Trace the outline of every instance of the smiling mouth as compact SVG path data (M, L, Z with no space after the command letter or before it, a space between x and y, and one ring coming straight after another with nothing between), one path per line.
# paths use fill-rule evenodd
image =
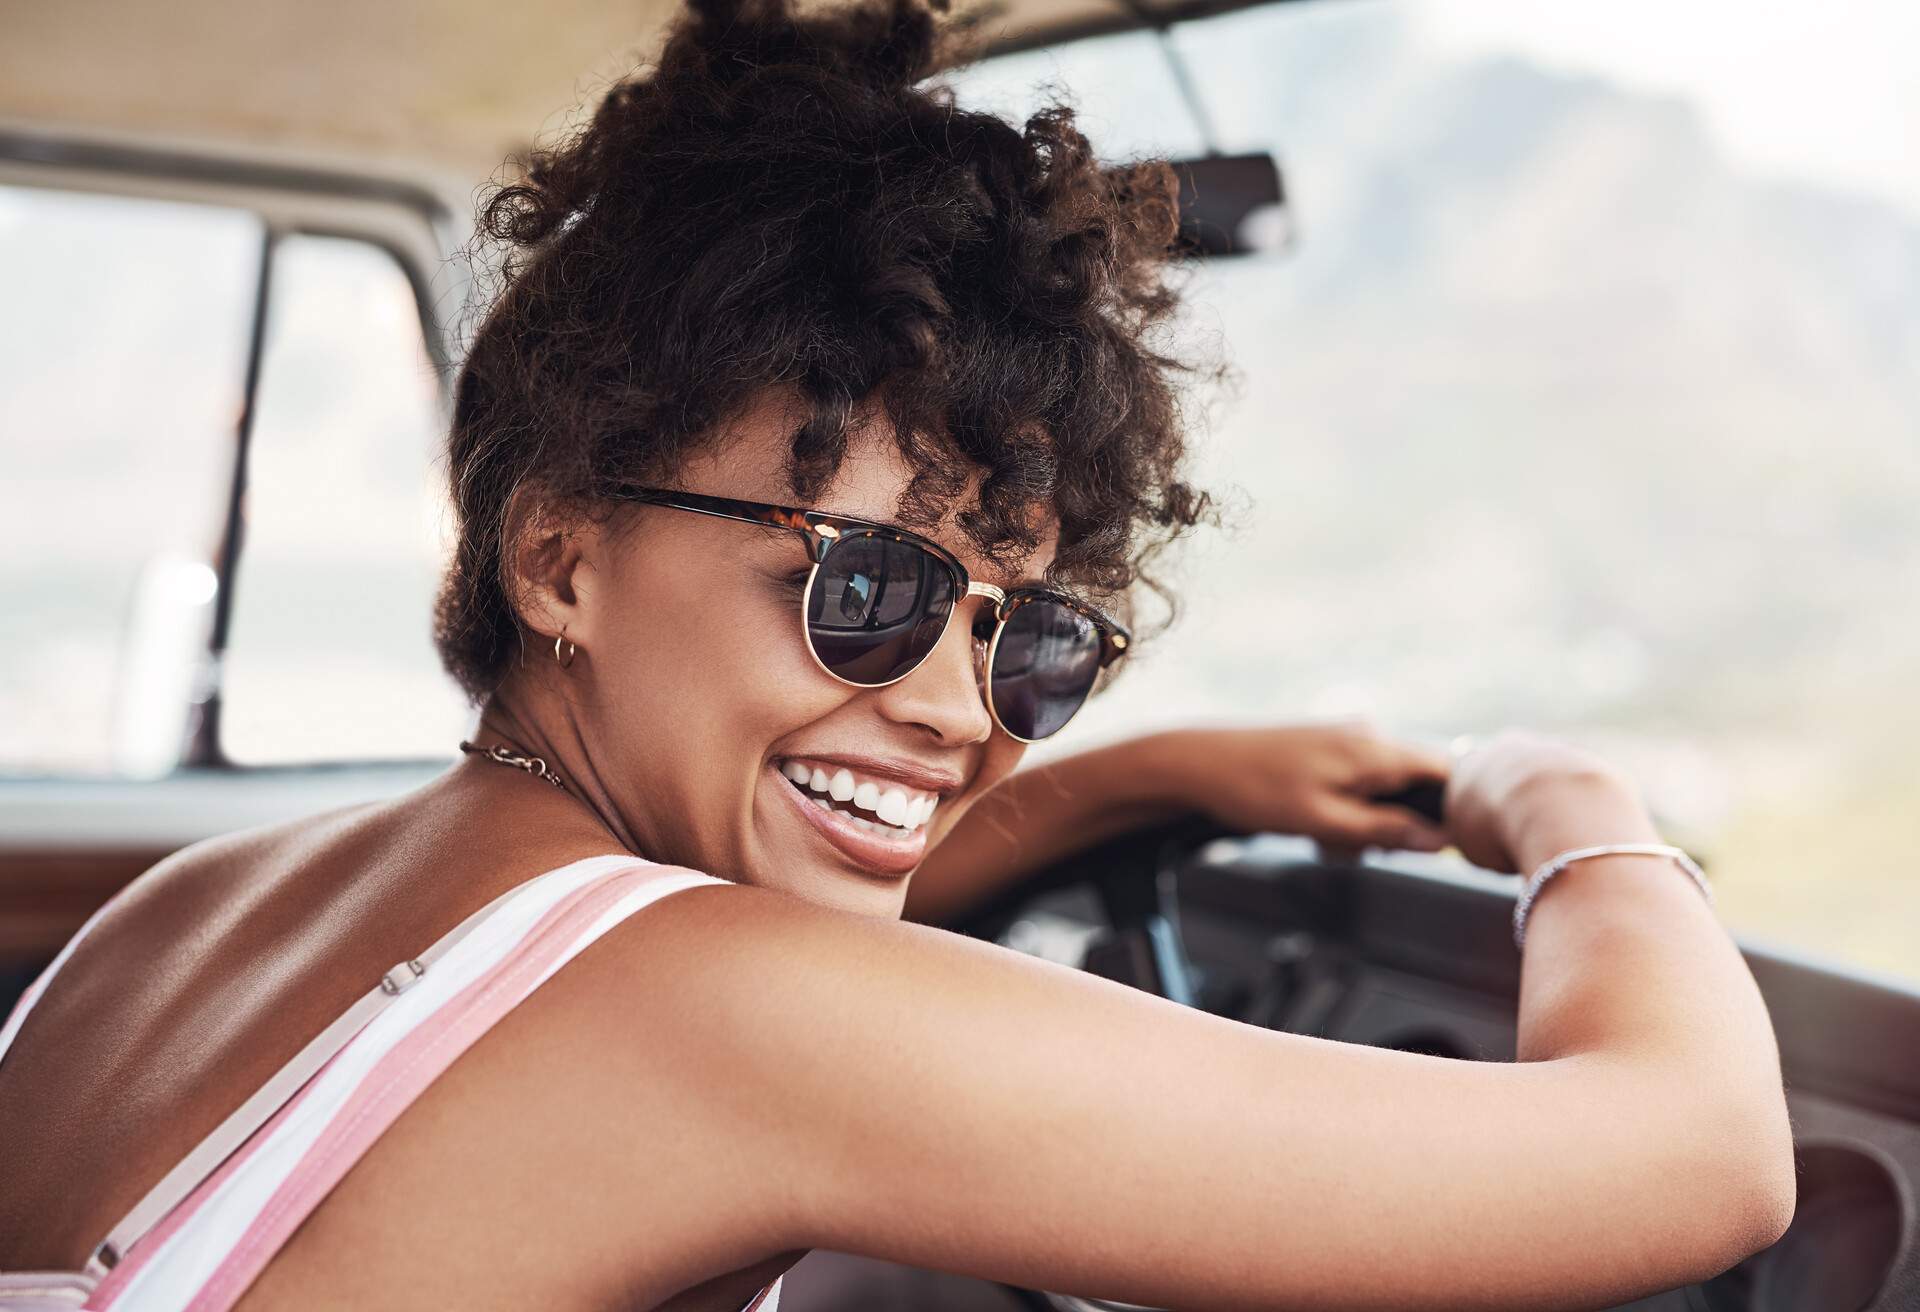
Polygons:
M786 761L777 767L781 777L811 807L832 813L838 821L885 841L909 844L921 838L940 802L936 794L918 793L860 778L844 768L830 772L821 766L809 767L798 761Z

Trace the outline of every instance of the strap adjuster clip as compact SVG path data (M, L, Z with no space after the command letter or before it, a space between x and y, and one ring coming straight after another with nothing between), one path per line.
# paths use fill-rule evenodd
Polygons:
M397 995L403 992L424 976L426 968L418 959L412 959L398 964L385 973L380 984L382 990L391 995Z

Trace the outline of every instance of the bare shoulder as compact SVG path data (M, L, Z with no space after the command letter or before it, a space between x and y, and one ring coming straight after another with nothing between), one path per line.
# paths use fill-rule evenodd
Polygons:
M824 1247L1047 1287L1112 1287L1133 1296L1182 1292L1190 1303L1211 1276L1197 1269L1236 1237L1216 1232L1184 1261L1147 1266L1140 1246L1171 1213L1196 1220L1221 1208L1220 1174L1243 1143L1281 1143L1285 1109L1260 1100L1263 1073L1278 1084L1281 1038L1105 981L928 926L857 915L765 889L713 884L673 893L623 924L549 983L524 1022L545 1026L583 1124L601 1127L594 1141L608 1196L630 1196L635 1180L670 1181L685 1245L721 1244L705 1258L716 1269L771 1252ZM1101 1173L1116 1166L1134 1185L1116 1193Z
M260 1308L297 1303L301 1291L323 1290L346 1305L385 1300L398 1291L428 1306L668 1306L676 1310L736 1309L803 1254L768 1242L749 1210L759 1191L714 1122L702 1116L686 1064L702 1056L670 1026L699 988L699 980L651 984L634 973L701 958L700 943L746 906L748 916L773 894L701 880L641 907L560 968L496 1021L418 1095L324 1200L263 1275L251 1297ZM530 1256L525 1264L500 1261L505 1251Z
M175 849L154 863L122 892L123 904L145 900L164 887L171 896L187 888L216 893L238 880L258 882L264 873L324 864L328 853L380 812L387 803L376 801L338 807L314 814L267 822L206 837Z

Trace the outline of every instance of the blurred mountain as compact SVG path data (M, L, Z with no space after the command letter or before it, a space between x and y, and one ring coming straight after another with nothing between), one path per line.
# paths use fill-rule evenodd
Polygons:
M1257 513L1192 594L1197 610L1264 615L1263 636L1228 682L1255 703L1360 678L1384 715L1735 727L1799 722L1884 685L1913 702L1920 648L1920 225L1890 203L1742 171L1721 154L1690 104L1510 59L1436 61L1394 11L1358 6L1362 15L1274 25L1271 41L1198 31L1184 43L1208 78L1226 149L1274 148L1288 172L1302 242L1288 258L1206 269L1193 292L1244 374L1245 394L1218 423L1213 470L1252 493Z

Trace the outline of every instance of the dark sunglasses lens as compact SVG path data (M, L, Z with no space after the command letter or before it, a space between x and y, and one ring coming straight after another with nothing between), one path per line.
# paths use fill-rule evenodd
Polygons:
M1058 731L1073 717L1089 695L1100 669L1101 640L1098 628L1078 610L1054 601L1038 599L1021 602L1008 619L994 652L989 685L996 715L1011 734L1027 739L1043 739Z
M842 679L869 686L895 681L920 663L938 643L954 601L953 578L942 562L918 547L873 535L843 537L834 543L816 570L806 610L808 638L820 663Z

